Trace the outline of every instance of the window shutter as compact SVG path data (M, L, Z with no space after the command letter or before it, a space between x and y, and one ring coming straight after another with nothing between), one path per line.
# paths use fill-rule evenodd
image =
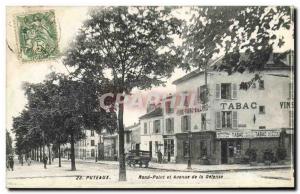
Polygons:
M220 84L216 84L216 98L219 99L221 98L221 88Z
M183 123L184 121L184 117L182 115L181 120L181 131L184 132L184 123Z
M231 86L232 90L232 96L231 94L232 98L232 99L236 99L237 97L237 86L234 82Z
M200 100L200 87L197 87L197 101L199 104Z
M238 112L234 111L231 113L233 114L232 117L232 123L233 129L237 129L238 122L237 113Z
M216 112L216 129L221 129L221 112Z

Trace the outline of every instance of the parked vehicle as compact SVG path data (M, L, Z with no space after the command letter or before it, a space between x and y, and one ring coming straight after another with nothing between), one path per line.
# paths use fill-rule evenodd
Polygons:
M127 155L126 159L128 166L136 166L134 165L138 164L140 168L141 167L144 165L146 169L149 165L150 160L151 162L151 156L150 151L135 150L131 150Z

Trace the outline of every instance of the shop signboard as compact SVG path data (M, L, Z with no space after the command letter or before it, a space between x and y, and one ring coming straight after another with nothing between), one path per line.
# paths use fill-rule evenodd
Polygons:
M222 131L216 132L216 135L217 139L234 138L266 138L279 137L280 135L281 129L271 129L265 130L242 130L226 131Z

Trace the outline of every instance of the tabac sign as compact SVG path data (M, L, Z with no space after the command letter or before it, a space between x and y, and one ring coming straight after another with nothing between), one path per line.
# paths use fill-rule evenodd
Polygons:
M248 138L246 139L253 138L266 138L279 137L281 132L281 130L279 129L271 129L267 130L242 130L228 131L224 131L216 132L216 137L217 139L234 138Z

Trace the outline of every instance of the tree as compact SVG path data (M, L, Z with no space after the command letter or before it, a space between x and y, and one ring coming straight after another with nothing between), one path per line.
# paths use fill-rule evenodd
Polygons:
M93 9L89 11L90 18L84 23L73 44L68 51L64 60L64 64L73 68L72 75L91 82L98 86L103 81L107 85L109 90L114 96L111 105L118 111L119 155L119 181L126 181L126 176L124 146L124 130L123 119L124 107L121 101L125 98L123 96L118 103L117 94L125 95L130 93L133 88L146 89L155 86L163 84L166 77L170 77L175 67L178 63L178 55L175 51L173 43L173 38L181 33L181 20L172 16L171 7L108 7L101 9Z
M184 58L183 68L188 70L192 67L197 67L206 70L210 60L221 52L225 53L222 65L216 67L216 70L226 71L230 74L237 71L242 73L246 70L252 72L261 70L263 65L267 62L274 48L283 46L285 37L277 35L280 30L288 30L293 27L293 11L291 7L285 7L281 6L276 7L256 6L234 7L213 7L193 7L194 13L190 22L186 24L183 37L184 39L183 48L186 52L183 52ZM240 57L240 51L250 55L246 61L239 61Z

